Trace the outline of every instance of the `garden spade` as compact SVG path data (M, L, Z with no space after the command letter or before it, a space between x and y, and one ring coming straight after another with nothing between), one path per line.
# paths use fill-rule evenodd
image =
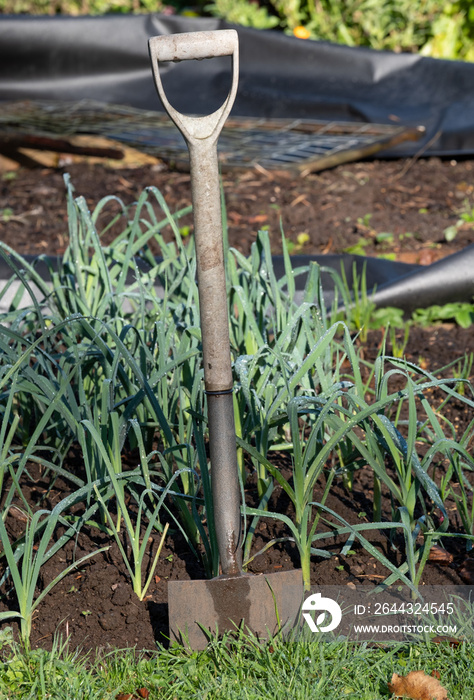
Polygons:
M236 30L218 30L158 36L149 39L149 48L156 88L166 111L186 140L190 157L191 180L205 389L208 411L209 447L215 525L222 576L206 581L172 581L168 587L170 640L187 641L192 648L199 649L206 645L210 633L234 630L241 626L260 636L276 633L279 625L292 626L298 618L302 601L302 576L300 570L262 575L250 575L242 572L242 528L233 404L233 385L223 243L217 146L218 137L233 105L238 86L238 36ZM196 117L182 114L168 102L160 76L160 63L174 61L211 58L231 55L233 64L231 88L223 105L212 114Z

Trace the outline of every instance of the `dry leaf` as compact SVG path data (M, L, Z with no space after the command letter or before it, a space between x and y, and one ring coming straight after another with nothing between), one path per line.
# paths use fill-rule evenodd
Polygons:
M423 249L420 253L418 261L420 265L429 265L436 261L436 252L431 249Z
M268 220L268 216L264 214L259 214L249 217L248 218L248 222L251 223L263 223L267 221Z
M429 561L436 563L443 566L447 566L452 563L453 559L453 555L448 552L444 549L438 545L435 545L430 548L429 557Z
M439 643L444 642L448 642L451 647L454 648L458 647L462 642L463 640L455 638L455 637L446 636L442 635L444 636L438 636L431 639L431 642L439 644Z
M465 583L468 585L474 585L474 571L469 569L468 567L464 566L458 572L458 573L460 577L463 581Z
M468 557L463 563L462 568L458 572L459 575L466 584L470 585L474 585L474 559Z
M430 676L423 671L413 671L404 676L400 676L394 673L388 687L390 691L397 697L411 698L413 700L447 700L447 692L437 679Z
M20 509L16 506L12 505L9 510L9 515L10 515L19 521L27 523L29 520L29 518L26 513L25 513Z
M141 698L148 699L150 694L150 692L147 688L143 687L137 690L137 692L138 696Z

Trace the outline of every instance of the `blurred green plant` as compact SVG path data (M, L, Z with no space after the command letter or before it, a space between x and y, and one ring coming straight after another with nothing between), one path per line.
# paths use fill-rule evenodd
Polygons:
M465 302L453 302L442 306L438 305L434 305L430 307L417 309L412 314L413 323L423 326L429 326L444 321L453 321L463 328L469 328L474 322L474 304Z
M474 9L469 0L441 4L436 0L349 0L337 3L332 0L269 0L280 26L287 32L303 38L309 37L354 46L366 46L380 50L420 52L424 55L440 58L474 60ZM217 0L208 7L215 14L229 20L224 0ZM259 5L248 0L247 5L256 5L255 13ZM245 3L240 0L239 5Z
M333 271L328 270L332 276L334 280L336 288L336 297L333 308L333 319L344 319L350 329L359 333L361 342L366 342L368 330L371 326L371 319L375 309L375 304L371 299L367 289L366 264L364 260L362 272L358 273L355 261L352 266L352 293L348 283L346 271L342 262L340 275L335 275ZM343 307L338 313L338 301L340 297ZM371 293L375 292L375 286Z
M454 377L460 380L459 384L454 388L462 395L464 395L466 387L468 384L470 379L473 375L474 353L469 353L455 363L452 370Z
M453 241L456 237L461 227L465 227L467 223L472 230L474 223L474 208L466 197L463 203L463 207L458 211L459 218L455 224L446 228L443 233L446 241L449 242Z
M404 356L406 347L408 342L410 330L410 325L407 321L404 326L401 338L399 341L397 334L396 328L388 325L387 329L389 333L390 342L393 356L398 359L402 358Z
M270 29L279 25L280 21L278 17L270 14L265 6L260 6L258 2L250 2L247 0L213 0L213 2L209 3L204 6L204 10L217 17L223 18L232 23L253 27L257 29Z
M134 13L155 12L160 13L171 7L175 12L173 0L169 2L162 2L162 0L52 0L0 0L0 12L6 14L46 14L53 15L60 14L76 16L81 15L101 15L109 13Z
M260 29L271 29L279 27L284 31L304 39L311 38L354 46L367 46L379 50L418 52L426 56L448 59L474 60L474 8L470 0L441 3L436 0L347 0L341 3L330 0L214 0L198 0L191 9L179 0L53 0L0 0L0 14L29 14L102 15L108 13L158 13L192 15L212 15L231 22Z

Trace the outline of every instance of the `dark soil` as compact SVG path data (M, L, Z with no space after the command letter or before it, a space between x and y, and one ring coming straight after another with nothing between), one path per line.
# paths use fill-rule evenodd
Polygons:
M432 159L413 161L407 160L377 161L348 164L317 174L296 178L285 172L259 172L255 170L224 175L230 244L247 255L259 229L269 227L273 252L281 252L280 219L286 236L294 245L293 251L306 254L341 253L349 248L368 255L396 254L396 260L428 264L473 242L474 232L471 223L464 224L453 241L447 244L443 231L458 221L466 199L474 207L474 162L470 160L457 162ZM126 204L133 203L146 186L156 186L161 190L172 212L190 204L190 174L172 172L160 163L134 168L115 168L82 160L60 168L20 169L0 181L0 238L21 254L62 253L67 242L67 218L63 172L69 172L77 195L83 195L91 210L105 195L117 195ZM308 234L309 241L299 248L298 235ZM104 244L114 235L113 231L104 235ZM190 215L181 225L192 225Z
M457 222L461 205L474 192L473 161L455 163L432 159L415 161L370 162L347 165L303 179L292 179L283 173L268 174L255 172L223 177L228 211L230 244L247 254L258 229L269 225L274 253L281 251L280 216L287 236L297 244L297 235L306 231L311 239L300 252L308 253L340 252L367 239L366 254L395 253L398 259L425 264L474 242L472 229L463 226L454 241L448 245L443 237L444 228ZM116 545L93 558L60 582L39 606L33 622L32 645L50 648L55 631L69 638L71 648L91 649L132 646L142 649L153 649L156 640L166 643L167 625L167 581L204 578L203 570L178 533L168 535L147 600L140 602L131 589L128 574ZM10 209L14 212L0 221L0 238L22 254L61 253L66 243L67 222L62 168L20 171L0 183L0 211ZM189 175L169 171L157 165L126 169L116 169L81 161L67 166L78 194L84 195L91 209L106 194L116 194L127 203L133 202L145 186L155 185L162 190L173 212L190 202ZM412 329L406 352L407 358L433 372L474 350L474 330L445 325L432 329ZM328 541L325 546L335 555L330 559L313 558L311 574L312 584L379 583L389 572L356 543L353 555L340 556L341 543ZM368 468L357 471L351 491L337 481L326 504L351 523L372 520L373 484ZM462 540L448 539L444 544L453 557L449 564L427 563L422 583L446 585L473 582L474 557L466 555ZM68 493L71 485L59 478L48 492L49 478L33 465L21 484L26 498L33 508L50 508ZM43 568L41 586L45 585L70 562L107 543L105 536L85 527L77 541L71 542ZM298 565L294 546L279 544L254 560L248 568L254 572L282 571ZM473 415L460 404L446 406L444 413L462 435ZM282 525L261 521L254 545L258 550L271 538L287 534ZM365 536L394 563L400 563L400 552L391 548L384 533L376 529ZM362 350L366 359L374 360L381 340L380 333L372 332ZM275 489L270 507L291 515L291 509L281 489ZM12 536L20 536L25 527L18 510L6 520ZM14 597L3 590L0 609L15 608ZM282 455L275 455L275 462L289 478L290 462ZM462 531L455 509L451 509L451 531ZM250 503L256 497L250 475L247 494ZM393 233L384 243L377 243L376 233ZM65 468L76 469L73 454ZM320 483L315 494L316 501L324 485Z

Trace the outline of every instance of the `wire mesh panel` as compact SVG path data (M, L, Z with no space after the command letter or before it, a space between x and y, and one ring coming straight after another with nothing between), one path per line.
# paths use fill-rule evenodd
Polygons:
M257 119L241 117L228 119L219 142L219 157L222 168L241 169L258 166L270 170L285 169L304 174L363 158L408 140L418 140L424 133L424 128L360 122L343 122L294 119ZM182 136L166 115L119 105L112 105L91 101L82 101L73 103L27 101L3 103L0 110L0 137L18 133L51 136L70 136L82 134L99 135L127 145L184 168L188 165L187 147Z

